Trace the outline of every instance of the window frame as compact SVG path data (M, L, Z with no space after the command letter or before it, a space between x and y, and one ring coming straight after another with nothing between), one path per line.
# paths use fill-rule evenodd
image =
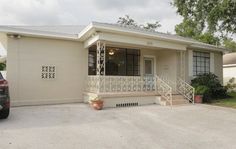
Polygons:
M193 76L197 76L201 74L208 73L210 72L210 52L194 51L193 52L193 67L192 72L193 70Z
M105 65L106 69L105 70L105 75L110 76L140 76L141 74L141 70L140 66L141 60L141 51L140 49L136 49L126 48L116 47L108 46L107 48L106 46L106 51L105 55L106 55L105 61L106 59ZM124 74L112 74L107 72L108 69L107 68L109 64L108 61L108 56L107 56L110 48L115 49L120 49L124 50ZM97 59L96 45L88 49L88 75L96 75ZM91 64L90 55L92 52L94 56L95 55L93 59L94 63L92 63ZM89 66L94 65L95 67L96 68L92 67ZM132 59L130 62L129 60L132 58ZM95 69L96 70L91 70L91 69ZM110 67L112 67L111 65Z

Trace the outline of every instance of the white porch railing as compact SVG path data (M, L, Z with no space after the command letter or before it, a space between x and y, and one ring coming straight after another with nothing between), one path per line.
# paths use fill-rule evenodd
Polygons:
M88 92L99 93L122 93L143 92L155 92L161 95L172 107L172 88L164 81L159 77L157 76L106 76L102 76L96 75L94 76L88 76L87 85L87 90Z
M156 77L156 86L157 90L156 91L172 106L172 88L164 81L159 77L158 76L154 76Z
M195 89L189 84L180 78L179 78L175 81L172 80L166 77L161 76L160 78L172 88L172 93L178 93L182 95L188 100L192 103L194 104L194 95Z
M178 78L177 81L176 87L179 93L181 94L191 102L194 104L194 94L195 90L194 87L193 87L180 78Z
M141 92L154 91L156 90L155 77L131 76L102 76L96 75L94 76L88 76L87 85L87 91L97 93L106 93L133 92Z

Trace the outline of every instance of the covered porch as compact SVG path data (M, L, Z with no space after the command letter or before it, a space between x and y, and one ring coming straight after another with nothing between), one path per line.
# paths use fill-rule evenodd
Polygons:
M140 100L144 100L148 97L152 97L152 102L164 100L166 104L172 105L173 95L180 94L188 101L193 103L194 89L186 82L187 56L186 47L182 45L160 41L151 41L145 38L141 39L134 37L127 38L127 36L118 37L114 37L115 35L110 36L99 33L98 37L94 36L87 41L85 45L88 50L88 77L86 81L86 88L85 93L88 96L86 100L92 99L96 97L104 98L117 98L115 99L119 104L118 100L126 98L132 100L142 97L146 97ZM124 40L125 37L128 40Z

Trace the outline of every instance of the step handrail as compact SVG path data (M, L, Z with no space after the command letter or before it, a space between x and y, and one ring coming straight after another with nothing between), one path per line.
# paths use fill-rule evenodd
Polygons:
M172 108L172 101L173 103L172 99L173 101L172 96L172 88L163 80L158 76L157 75L155 76L156 80L156 89L157 93L159 93L163 99L164 98L168 103L169 101L169 103L171 106Z
M177 81L177 89L180 94L181 94L191 102L194 104L194 100L195 88L180 78L178 78Z

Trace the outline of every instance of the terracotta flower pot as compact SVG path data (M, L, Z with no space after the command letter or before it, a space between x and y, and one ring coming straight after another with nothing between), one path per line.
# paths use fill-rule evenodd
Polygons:
M195 95L194 102L195 103L202 103L203 95Z
M101 110L103 107L103 101L101 100L93 100L95 101L91 101L91 103L92 107L96 110Z

